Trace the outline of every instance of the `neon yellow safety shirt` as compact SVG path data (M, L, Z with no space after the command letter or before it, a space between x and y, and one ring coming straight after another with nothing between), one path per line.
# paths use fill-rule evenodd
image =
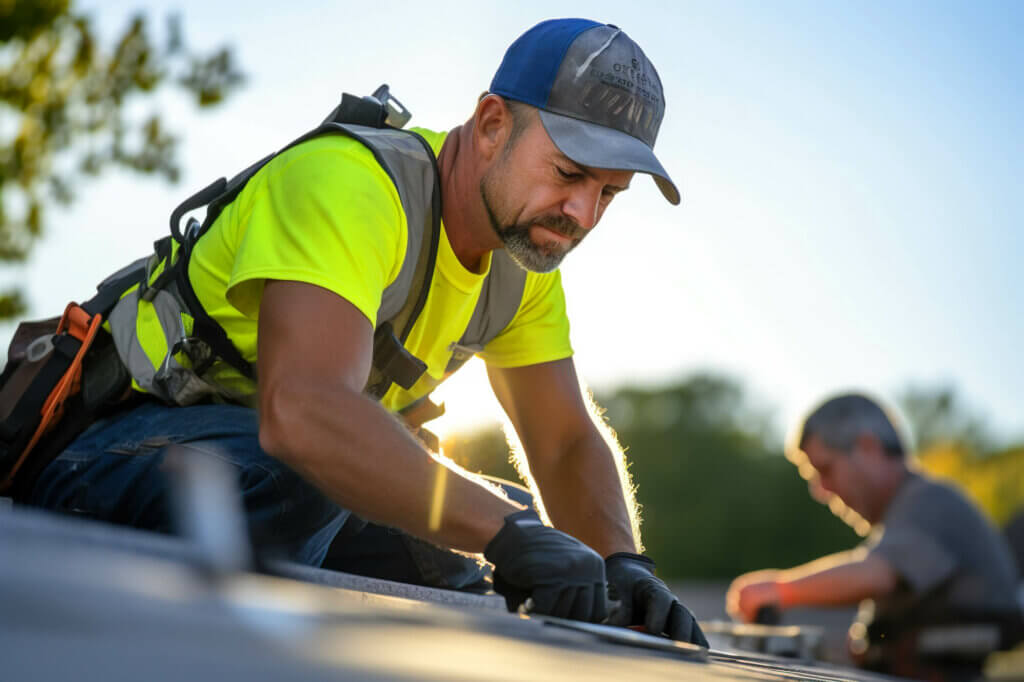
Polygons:
M301 144L275 157L249 181L236 199L228 205L194 249L188 273L200 304L223 328L246 360L256 363L258 318L264 282L269 279L300 281L324 287L353 303L374 325L384 289L397 278L403 262L407 239L406 218L395 186L365 146L343 135L327 134ZM478 273L467 271L455 257L442 224L434 275L424 308L408 336L405 347L428 365L427 372L410 391L393 384L381 402L389 410L399 410L426 394L442 380L452 353L451 344L459 340L470 320L491 262L488 253ZM573 355L559 272L528 274L521 303L514 319L500 335L487 344L480 355L490 365L503 368L522 366L561 359ZM143 306L138 319L139 340L150 359L160 363L166 351L166 341L151 306ZM255 386L222 362L214 370L213 380L242 394L254 396ZM447 134L416 128L438 154ZM308 333L321 333L313 322ZM185 319L188 332L192 321Z

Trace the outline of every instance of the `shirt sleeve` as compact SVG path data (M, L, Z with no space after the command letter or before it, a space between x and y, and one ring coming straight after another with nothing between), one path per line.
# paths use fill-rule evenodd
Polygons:
M264 283L268 279L293 280L326 288L349 301L374 324L384 288L399 275L407 239L404 214L395 186L367 149L356 141L338 136L326 136L304 143L274 159L252 182L258 183L242 209L248 213L241 218L242 231L228 285L227 299L240 313L256 320Z
M885 558L916 595L930 591L952 576L958 569L958 559L942 542L941 524L949 508L941 497L921 488L895 502L886 516L882 533L875 543L869 546L869 554Z
M869 553L886 559L904 580L915 594L923 594L936 587L953 575L957 566L955 558L937 542L922 531L912 528L886 529L880 542Z
M480 355L488 365L499 368L509 368L542 363L571 357L573 353L569 338L569 324L560 274L557 270L551 273L528 273L522 300L515 317L502 333L488 343Z

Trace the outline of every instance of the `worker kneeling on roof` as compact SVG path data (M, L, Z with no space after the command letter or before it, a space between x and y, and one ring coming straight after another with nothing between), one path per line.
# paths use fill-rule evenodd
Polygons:
M641 173L651 175L667 200L679 204L679 192L652 151L665 108L659 75L638 45L617 27L579 19L541 22L514 42L469 120L447 133L383 125L389 110L374 99L346 98L321 127L227 183L216 183L188 201L172 217L173 237L158 243L156 255L119 278L118 304L101 307L120 360L130 373L134 397L103 416L33 475L26 499L36 505L162 531L170 525L161 460L170 443L217 451L236 466L251 533L258 548L307 564L456 589L479 589L489 585L486 567L452 550L482 554L494 565L493 584L513 608L531 598L534 611L568 618L628 625L707 645L692 615L654 574L654 563L642 555L631 525L632 492L622 490L614 452L598 432L578 386L558 265L597 225L609 205ZM501 492L466 476L447 476L443 508L431 510L441 466L395 414L404 413L413 421L431 405L421 399L474 352L485 360L493 389L520 436L539 492L555 529L540 522L525 491ZM206 221L177 225L187 212L207 205Z
M812 494L860 532L872 531L863 546L784 571L764 570L738 577L729 589L726 608L736 617L750 623L764 607L832 606L862 604L858 618L850 630L850 652L862 666L921 679L976 679L981 663L989 652L1014 645L1022 636L1021 610L1016 597L1017 568L1005 540L970 501L957 490L916 470L909 462L910 454L893 418L873 400L857 393L830 398L811 412L796 431L786 454L808 481Z

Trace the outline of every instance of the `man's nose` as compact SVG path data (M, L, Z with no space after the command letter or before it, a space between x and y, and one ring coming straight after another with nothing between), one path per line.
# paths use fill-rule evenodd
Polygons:
M600 208L601 188L589 183L572 188L573 190L563 203L562 209L563 214L571 218L583 229L588 231L596 225L600 216Z

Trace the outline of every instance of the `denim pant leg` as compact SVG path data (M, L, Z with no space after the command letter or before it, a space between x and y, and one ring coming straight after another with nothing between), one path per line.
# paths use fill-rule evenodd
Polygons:
M57 511L168 533L174 531L168 476L162 465L169 446L181 443L230 463L237 471L240 492L255 550L263 555L284 558L316 566L321 564L329 545L350 514L330 500L283 463L262 451L258 439L258 418L254 409L228 405L203 405L187 407L167 407L151 401L94 423L39 475L28 503Z
M425 586L481 593L491 591L491 572L489 564L477 558L442 548L397 529L372 523L357 524L357 518L353 516L349 523L336 537L323 563L324 568ZM517 484L487 476L492 483L501 487L511 500L533 508L533 497L527 489Z

